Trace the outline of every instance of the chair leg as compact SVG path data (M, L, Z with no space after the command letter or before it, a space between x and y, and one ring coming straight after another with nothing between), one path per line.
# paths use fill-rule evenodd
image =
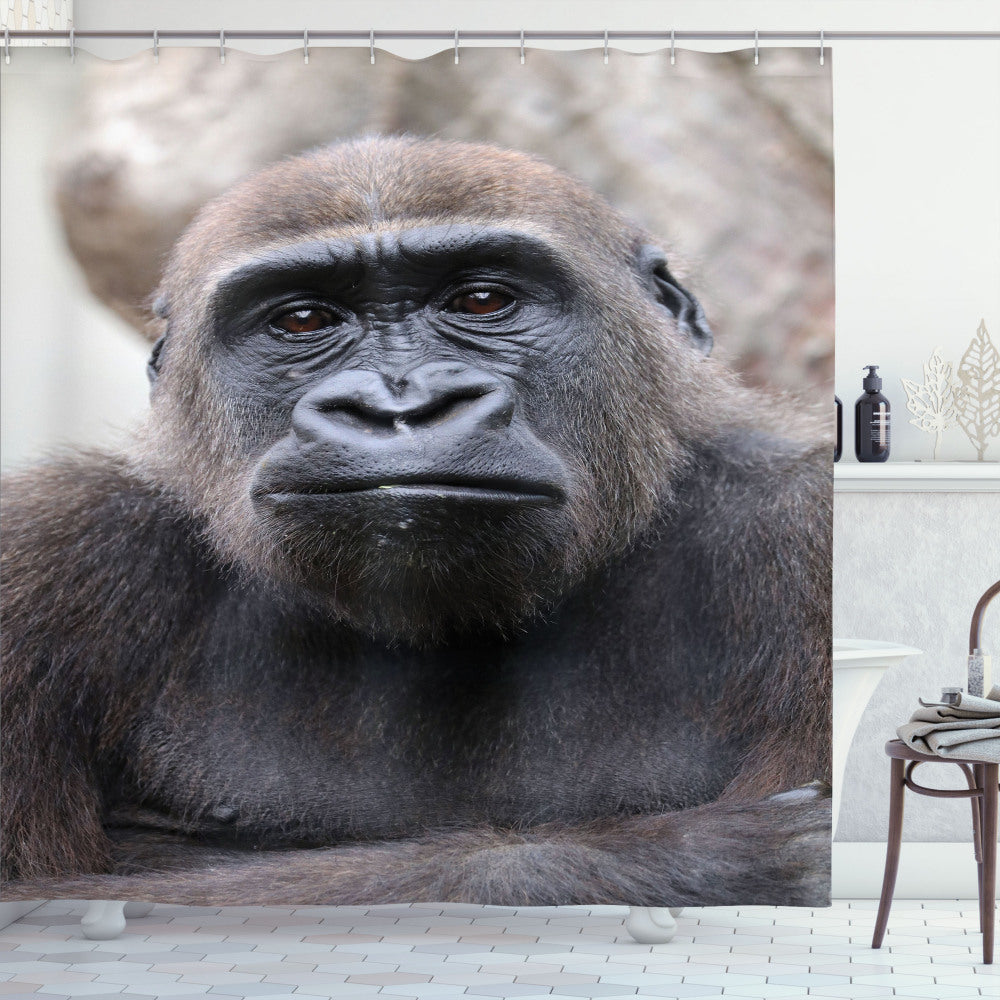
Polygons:
M984 792L981 806L983 863L980 903L983 927L983 962L991 965L993 958L996 892L998 817L998 780L1000 765L992 763L983 765Z
M903 759L891 758L891 765L889 823L886 860L883 883L872 944L873 950L881 947L886 929L897 876L901 846L905 786L903 781L904 771L904 763Z
M982 830L983 812L982 790L985 786L984 764L974 764L972 768L974 777L974 788L979 790L980 794L970 799L972 813L974 853L978 871L978 898L980 902L979 911L979 930L983 932L984 916L982 904L982 891L983 879Z

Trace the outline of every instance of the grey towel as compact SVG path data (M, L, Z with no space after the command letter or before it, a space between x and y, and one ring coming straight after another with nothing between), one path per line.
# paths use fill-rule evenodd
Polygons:
M897 731L898 738L917 751L946 758L957 758L1000 764L1000 686L994 686L985 698L961 694L957 704L928 703L920 699L922 707L913 714L909 722L899 727Z

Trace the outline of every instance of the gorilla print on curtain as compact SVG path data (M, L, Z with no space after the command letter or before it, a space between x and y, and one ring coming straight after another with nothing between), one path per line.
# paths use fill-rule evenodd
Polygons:
M3 514L3 869L6 898L134 899L217 905L461 901L497 904L822 904L828 897L829 841L832 255L830 72L813 49L703 55L567 53L482 48L413 62L364 49L316 49L269 58L169 48L116 62L15 49L5 88L5 281L5 476Z

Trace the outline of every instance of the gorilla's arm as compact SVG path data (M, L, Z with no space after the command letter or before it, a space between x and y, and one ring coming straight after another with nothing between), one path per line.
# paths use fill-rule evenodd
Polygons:
M128 475L123 462L105 456L89 455L57 461L27 473L4 478L1 564L3 608L0 725L3 777L2 877L25 879L61 872L112 870L112 845L101 824L101 784L115 772L112 751L135 714L150 697L168 649L183 655L193 596L190 584L191 541L147 488Z
M804 449L779 443L771 436L751 434L732 439L726 459L705 462L690 529L700 537L698 558L716 567L712 594L704 596L707 616L721 624L716 641L727 647L728 672L718 689L714 730L746 739L748 748L741 767L720 798L725 801L747 801L788 791L816 780L830 782L832 722L832 469L827 445Z
M209 898L215 905L284 904L368 905L414 901L471 902L496 905L621 904L660 906L754 904L813 905L827 894L827 873L816 861L829 850L829 799L811 786L755 803L717 803L669 814L609 818L578 826L552 824L521 832L482 828L434 833L415 839L311 850L236 852L145 835L125 840L115 849L127 869L154 861L162 870L132 875L99 875L8 884L7 898L111 898L198 904Z

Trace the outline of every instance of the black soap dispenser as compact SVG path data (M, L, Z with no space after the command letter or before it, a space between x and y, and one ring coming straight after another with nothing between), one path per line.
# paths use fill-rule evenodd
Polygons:
M840 460L842 452L842 430L843 422L842 411L843 409L841 400L835 395L836 434L834 457L834 463Z
M855 451L858 462L886 462L890 452L890 405L888 400L880 391L882 387L882 380L876 373L879 365L867 365L868 374L863 380L864 393L857 400L855 406Z

